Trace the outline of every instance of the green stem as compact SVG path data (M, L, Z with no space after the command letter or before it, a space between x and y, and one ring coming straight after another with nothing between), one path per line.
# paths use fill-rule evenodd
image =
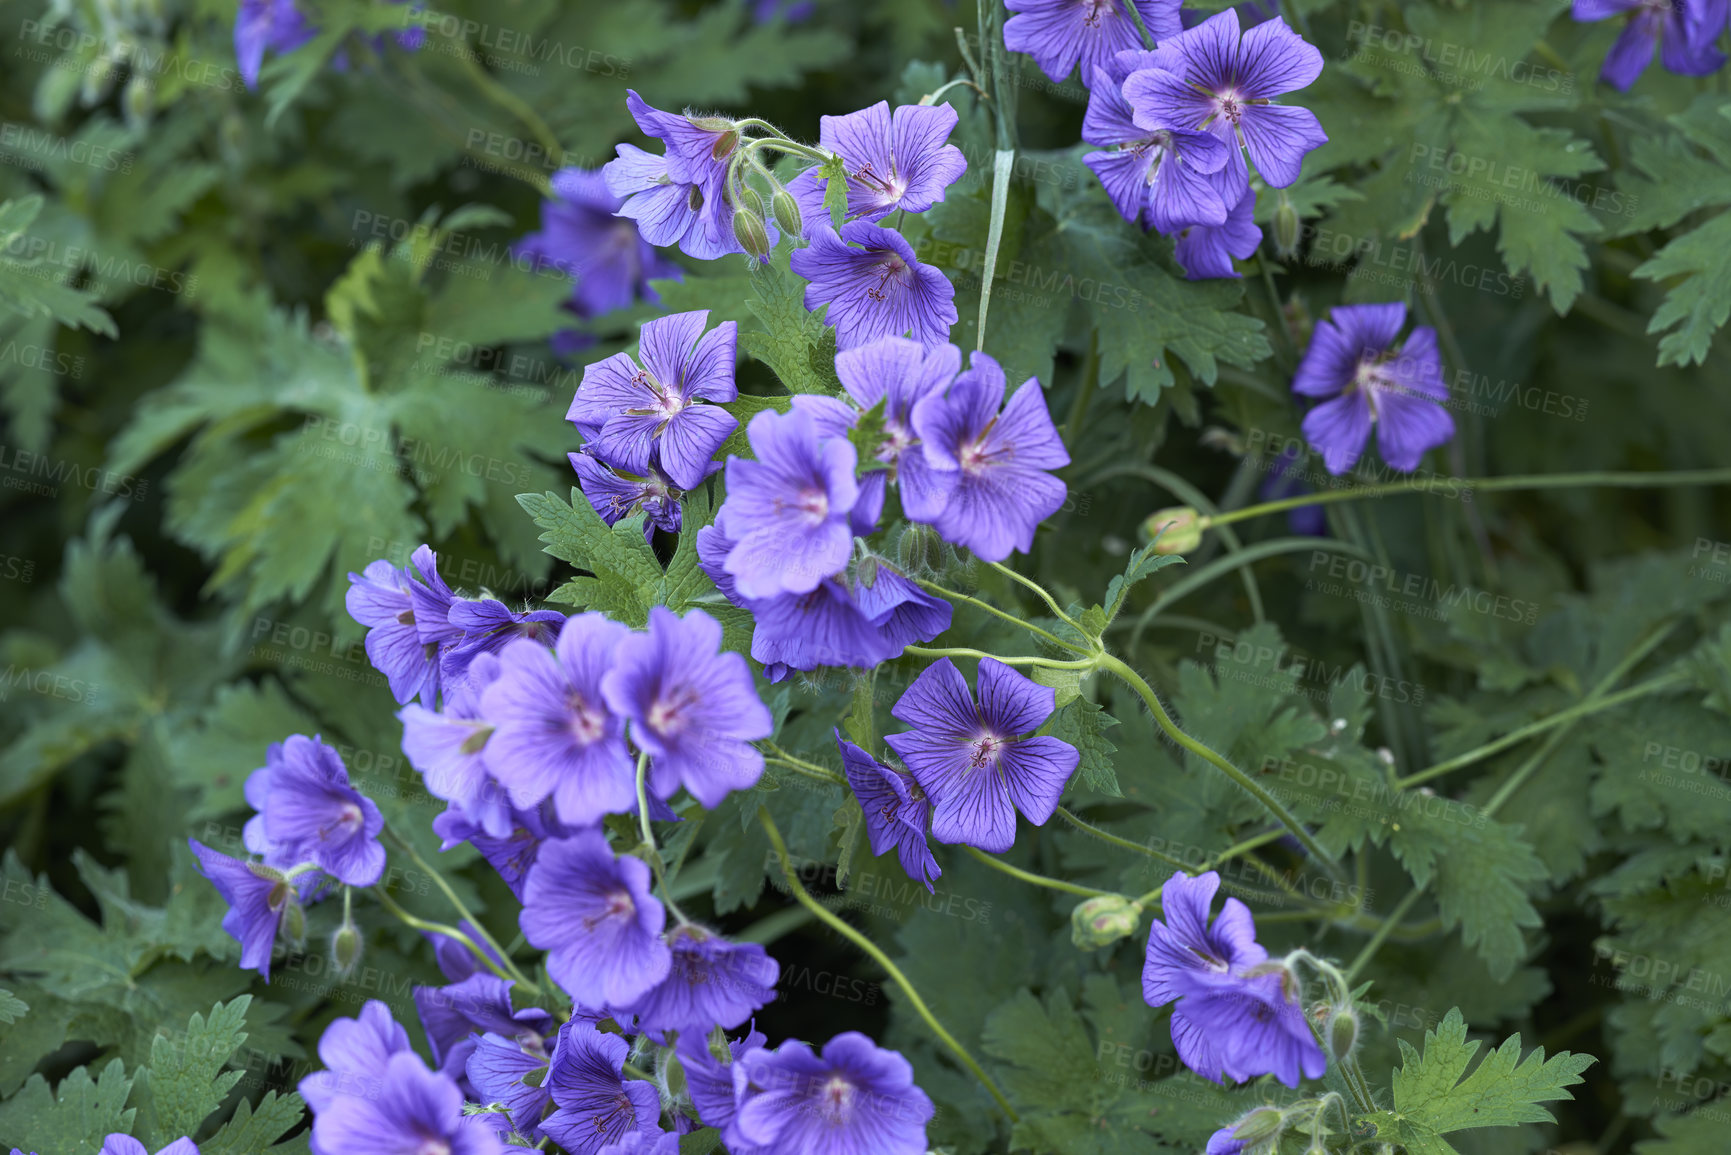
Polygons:
M821 164L829 161L831 155L825 151L783 138L759 138L750 142L746 147L749 152L762 148L771 148L782 152L800 156L816 161Z
M792 865L787 847L767 808L759 806L758 817L777 856L786 882L797 901L828 926L867 953L903 991L912 1007L932 1031L988 1091L1013 1123L1019 1121L1019 1115L990 1077L961 1044L938 1021L917 990L902 972L875 943L852 926L816 901L800 883Z
M679 908L667 883L659 849L655 841L650 824L647 791L647 769L649 756L647 751L639 751L635 776L635 790L639 813L641 839L647 850L647 859L661 891L665 904L681 925L689 925L690 921Z
M1199 873L1210 870L1240 854L1250 851L1277 840L1286 834L1283 827L1257 835L1233 845L1197 868Z
M454 53L468 75L489 99L516 117L528 128L551 157L563 162L565 151L550 128L528 103L504 86L483 68L477 56L471 50Z
M1272 312L1272 324L1279 329L1282 336L1281 343L1287 351L1289 366L1295 366L1299 358L1299 351L1290 328L1286 323L1266 252L1259 250L1256 255L1262 283L1266 292Z
M1133 669L1112 654L1102 653L1099 659L1101 667L1115 674L1141 696L1160 727L1180 746L1215 766L1255 798L1273 818L1284 826L1317 861L1327 867L1333 867L1336 861L1279 801L1258 782L1220 755L1179 728L1168 714L1150 685Z
M1082 369L1080 386L1071 406L1064 430L1064 437L1071 446L1075 446L1096 388L1099 375L1098 330L1091 332L1089 346Z
M1377 485L1344 488L1263 503L1207 518L1205 529L1312 505L1402 493L1434 492L1447 482L1454 482L1458 488L1483 492L1511 491L1585 487L1641 488L1697 484L1731 484L1731 469L1665 472L1594 472L1569 474L1527 475L1486 479L1452 478L1429 478Z
M1178 859L1135 842L1112 834L1087 822L1065 807L1059 805L1055 812L1078 829L1104 842L1148 857L1187 872L1191 870L1189 866Z
M760 744L768 750L776 761L806 776L832 784L847 785L846 780L844 776L830 769L800 758L786 751L774 742L766 740Z
M1090 658L1067 661L1028 656L1002 656L964 647L930 647L906 646L903 652L921 657L938 658L946 657L979 658L991 658L1009 666L1033 666L1060 669L1091 669L1095 664L1094 659Z
M1087 634L1056 602L1049 592L1039 584L998 562L987 562L990 567L1028 588L1043 600L1052 611L1056 617L1081 633Z
M1345 980L1350 984L1373 957L1421 895L1424 888L1415 885L1403 898L1384 920L1344 973Z
M1567 709L1522 727L1496 740L1417 772L1397 782L1398 788L1407 789L1473 763L1545 731L1576 719L1672 688L1685 679L1686 675L1677 671L1671 671L1618 693L1589 699Z
M421 931L439 934L457 941L466 947L490 970L499 978L510 980L515 977L501 968L496 961L468 935L456 927L420 918L410 913L394 900L381 884L369 888L389 913L407 925Z
M1087 897L1107 896L1115 893L1068 882L1024 870L1006 863L971 846L964 845L963 849L971 856L992 868L1022 881L1046 888Z
M976 598L947 588L924 579L914 578L916 584L929 591L950 599L973 605L1045 639L1062 648L1081 654L1091 653L1086 648L1061 639L1045 630Z
M463 921L471 925L486 945L498 955L510 973L509 977L518 983L523 990L531 994L540 994L540 988L523 974L511 958L492 937L478 917L471 912L440 873L420 855L412 845L387 826L384 832L419 868L430 876Z

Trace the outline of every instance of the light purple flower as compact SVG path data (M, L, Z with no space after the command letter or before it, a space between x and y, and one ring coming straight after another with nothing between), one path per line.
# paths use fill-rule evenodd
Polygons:
M429 708L437 702L441 683L440 655L422 640L420 621L416 610L411 569L394 567L384 558L370 562L362 574L348 573L351 584L345 596L346 609L353 619L368 628L364 646L371 664L385 676L395 700L402 705L418 697ZM428 590L432 597L429 605L437 605L438 590ZM428 627L444 626L443 618L427 623ZM421 550L416 550L417 568L421 561Z
M1026 736L1052 716L1056 691L1029 680L994 658L982 658L978 671L979 703L977 707L963 676L949 658L932 663L905 691L890 713L916 729L885 737L932 802L932 834L941 842L969 844L994 853L1008 850L1014 843L1016 810L1037 826L1051 817L1080 756L1076 748L1052 736Z
M475 1045L475 1032L490 1032L522 1041L535 1040L551 1030L554 1024L551 1014L537 1006L514 1010L509 993L514 983L488 972L477 972L462 980L442 987L416 985L411 992L437 1069L453 1079L461 1080Z
M432 828L443 840L440 850L449 850L466 842L471 844L494 867L513 894L522 900L525 878L543 846L550 839L562 838L571 833L550 814L551 802L545 802L538 806L523 810L508 809L509 832L503 836L491 834L453 806L433 819Z
M845 161L848 198L846 220L879 221L894 211L922 212L944 199L945 190L966 172L966 158L959 148L947 143L959 119L955 108L950 104L899 106L892 113L886 100L855 113L820 117L820 144ZM808 224L830 220L822 201L827 184L812 168L786 185L800 206L802 217Z
M762 1048L768 1039L760 1032L752 1028L742 1039L728 1040L729 1062L724 1065L710 1052L706 1036L682 1034L676 1043L676 1052L686 1073L688 1090L701 1122L722 1132L723 1141L729 1151L743 1155L752 1155L753 1149L738 1133L734 1125L738 1103L733 1069L742 1055Z
M468 678L455 686L438 713L416 703L404 707L397 715L404 728L402 748L412 767L419 773L428 792L460 809L466 817L495 837L506 837L510 831L510 813L504 790L488 771L484 751L493 731L493 723L481 717L479 695L499 675L499 658L493 654L482 654L469 667Z
M447 614L450 623L463 631L463 638L442 655L441 678L445 686L453 686L471 678L470 666L481 654L497 654L513 641L525 638L551 646L566 618L566 614L551 610L530 610L514 611L496 598L488 597L479 599L456 599Z
M1578 22L1594 22L1627 12L1629 19L1603 63L1600 79L1626 92L1650 65L1655 44L1659 45L1662 66L1677 75L1698 76L1714 73L1727 61L1715 44L1727 26L1728 0L1574 0L1571 15Z
M959 315L954 303L954 288L939 268L918 263L909 243L895 230L857 221L842 225L840 237L821 220L808 229L809 246L793 251L789 262L793 272L809 281L803 300L808 311L827 304L826 323L836 329L837 349L848 350L886 336L911 335L924 346L943 344Z
M897 486L903 510L911 520L930 521L938 517L950 488L933 476L912 423L914 405L926 396L943 392L960 370L960 350L946 342L929 348L904 337L887 337L837 353L835 370L849 396L866 411L884 401L883 439L875 458L890 465L890 477Z
M682 784L705 808L714 809L730 791L748 789L762 777L763 759L750 741L770 737L774 721L754 688L744 656L721 650L721 624L701 610L690 610L683 619L661 605L650 609L647 632L629 636L618 644L611 668L602 679L602 693L611 712L629 720L630 737L639 750L650 754L649 783L657 796L668 799Z
M295 735L268 747L266 766L254 771L247 784L248 799L263 799L260 815L247 824L248 849L258 849L261 832L269 857L287 861L310 861L346 885L364 887L376 884L384 873L385 853L378 840L384 821L376 805L349 785L348 773L338 752L318 738Z
M1045 471L1069 465L1070 458L1052 422L1038 381L1029 378L1004 405L1006 381L1002 368L990 356L975 351L969 369L960 374L946 391L929 393L914 405L912 419L928 464L946 493L941 513L931 522L945 540L969 548L985 561L1003 561L1013 550L1030 551L1036 525L1062 507L1067 493L1064 483Z
M661 938L666 916L661 903L651 895L649 866L637 857L615 857L599 829L591 828L544 844L527 875L519 924L531 946L550 952L546 964L550 974L581 1008L598 1008L632 1002L666 977L670 967L670 950Z
M1310 398L1329 398L1306 414L1301 428L1308 442L1321 453L1331 474L1343 474L1357 462L1374 424L1384 461L1401 471L1415 470L1426 451L1446 443L1455 433L1452 418L1440 403L1448 394L1434 328L1417 326L1399 349L1394 343L1406 319L1406 305L1397 303L1336 306L1317 327L1293 381L1293 393Z
M1233 266L1233 258L1246 259L1255 254L1261 242L1262 233L1254 221L1255 192L1246 184L1229 212L1225 223L1217 226L1199 225L1189 228L1176 243L1175 255L1190 280L1242 276ZM1226 171L1215 175L1217 184Z
M836 734L847 778L862 807L873 856L881 856L894 846L904 871L916 881L925 884L929 893L935 893L934 882L942 874L927 844L927 829L932 807L919 783L882 763L855 744Z
M279 53L291 52L316 37L317 29L310 25L293 0L242 0L234 31L234 46L241 76L248 89L256 88L266 49Z
M538 268L555 267L576 279L572 301L577 316L590 319L627 306L638 300L656 300L647 282L656 278L680 278L680 267L657 252L640 234L636 221L616 215L624 201L609 191L601 172L566 167L553 175L550 185L555 198L542 204L542 230L526 236L515 245L514 254L532 260Z
M830 1039L819 1056L805 1043L788 1041L776 1050L758 1049L745 1052L735 1061L735 1084L740 1094L734 1126L738 1136L767 1155L924 1155L928 1148L926 1125L935 1111L929 1098L913 1081L912 1065L898 1052L879 1048L865 1035L849 1030Z
M222 920L222 929L239 943L242 949L239 965L242 969L256 969L268 983L272 951L284 912L296 897L294 883L261 872L255 865L221 854L189 838L188 843L196 858L200 873L210 880L229 907Z
M779 965L756 943L735 943L693 924L683 924L664 935L671 951L671 966L667 977L635 1002L612 1009L616 1015L635 1016L637 1030L661 1034L670 1030L703 1038L717 1025L729 1030L745 1022L754 1011L774 1000Z
M512 1129L531 1140L539 1140L541 1133L539 1125L551 1097L543 1080L532 1086L524 1082L525 1077L549 1067L542 1039L519 1040L488 1032L476 1040L464 1071L482 1103L502 1103L508 1108Z
M148 1148L139 1140L121 1133L115 1133L107 1136L98 1155L150 1155ZM157 1155L199 1155L198 1149L189 1137L183 1137L171 1142L158 1150Z
M644 530L646 539L652 539L656 528L672 534L680 531L683 514L679 502L682 491L660 470L653 458L646 476L636 477L621 475L589 452L571 452L567 457L579 477L583 494L597 514L608 526L641 512L645 514ZM719 462L710 465L712 470L721 468Z
M588 366L566 418L595 432L590 448L602 461L640 476L648 476L652 456L658 457L662 472L682 489L694 489L708 475L711 457L738 425L730 413L708 402L731 402L738 396L734 378L737 323L728 320L706 334L708 309L653 319L641 326L641 368L624 352Z
M1172 1036L1180 1058L1197 1073L1218 1083L1226 1078L1241 1082L1269 1073L1289 1087L1296 1087L1300 1077L1318 1078L1327 1064L1301 1009L1294 975L1282 964L1268 962L1266 951L1256 941L1251 911L1236 899L1228 898L1219 917L1209 926L1209 910L1220 881L1215 871L1192 878L1176 871L1162 888L1161 917L1152 923L1143 974L1144 1000L1156 1008L1177 999L1171 1018Z
M1080 60L1082 83L1093 86L1097 72L1117 52L1144 47L1125 0L1006 0L1013 15L1004 25L1005 47L1031 55L1048 78L1055 82L1064 81ZM1148 34L1161 43L1180 32L1179 0L1134 0Z
M341 1095L376 1096L382 1088L381 1079L392 1055L412 1051L407 1030L395 1021L388 1005L379 1000L368 1000L356 1019L337 1017L325 1029L318 1042L318 1054L326 1069L312 1072L300 1081L297 1091L316 1115Z
M1322 73L1323 56L1277 18L1259 24L1240 35L1239 15L1229 8L1193 28L1161 42L1162 49L1177 49L1185 60L1182 72L1160 67L1135 71L1123 81L1122 93L1137 112L1136 123L1144 128L1207 129L1228 145L1234 169L1243 171L1236 149L1241 139L1263 178L1273 187L1287 187L1297 180L1304 155L1328 140L1314 114L1302 107L1274 104L1271 99L1307 86Z
M557 1109L541 1122L542 1131L570 1155L597 1155L605 1146L618 1143L633 1131L651 1137L659 1134L660 1098L654 1083L623 1076L623 1065L631 1047L621 1035L601 1033L592 1023L572 1020L559 1030L545 1084Z
M609 192L625 200L619 214L636 221L645 240L659 246L678 244L689 256L706 260L744 251L732 232L732 207L726 197L726 172L737 145L737 132L730 139L727 130L699 127L691 117L658 110L647 104L633 91L628 91L627 105L642 131L666 145L666 155L658 157L628 144L616 147L617 159L604 166L602 173Z
M442 1155L506 1155L507 1150L486 1118L463 1116L463 1093L452 1079L428 1070L413 1052L392 1054L381 1073L381 1085L376 1096L338 1095L315 1115L311 1139L312 1155L420 1155L425 1152L438 1152Z

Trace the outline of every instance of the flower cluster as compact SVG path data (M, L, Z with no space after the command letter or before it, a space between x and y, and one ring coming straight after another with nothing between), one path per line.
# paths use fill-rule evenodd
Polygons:
M1651 63L1656 45L1664 68L1678 75L1701 76L1713 73L1725 65L1727 57L1716 45L1727 28L1731 5L1727 0L1573 0L1571 14L1576 21L1595 22L1626 13L1628 20L1603 63L1600 78L1622 91L1630 89Z

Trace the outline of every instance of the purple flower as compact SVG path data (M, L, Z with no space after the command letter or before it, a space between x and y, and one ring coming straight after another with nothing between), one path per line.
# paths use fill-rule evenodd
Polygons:
M519 925L531 945L550 952L546 964L550 974L580 1007L593 1008L626 1004L640 997L668 974L671 952L661 938L666 916L661 903L651 895L649 865L636 857L615 857L599 829L591 828L544 844L527 876Z
M150 1155L149 1151L141 1141L121 1133L115 1133L107 1136L98 1155ZM159 1149L156 1155L199 1155L198 1149L190 1138L182 1137Z
M482 653L469 668L469 677L455 686L438 713L416 703L404 707L397 715L404 728L402 748L412 767L421 775L428 792L460 809L466 817L495 837L506 837L510 831L510 814L503 789L488 771L484 750L494 729L491 722L481 717L480 692L498 676L500 667L497 655Z
M1256 252L1263 236L1254 222L1255 192L1245 184L1225 223L1217 226L1199 225L1189 228L1176 244L1175 254L1190 280L1241 276L1233 266L1233 258L1246 259ZM1226 169L1214 177L1219 185L1221 176L1226 175Z
M443 655L441 666L441 678L448 687L471 679L470 665L482 654L498 654L514 640L527 639L551 645L566 619L566 614L551 610L512 611L503 602L491 597L479 599L457 599L448 612L449 623L463 631L462 639Z
M922 212L944 199L945 189L965 174L967 161L960 149L947 143L959 119L955 108L950 104L901 106L892 113L886 100L845 116L821 116L820 144L845 161L848 198L846 219L878 222L895 210ZM813 168L787 184L808 223L830 219L822 204L826 183Z
M1626 92L1650 64L1657 43L1664 68L1679 75L1698 76L1713 73L1725 64L1727 58L1714 44L1727 25L1728 0L1574 0L1571 15L1578 22L1596 22L1625 12L1632 15L1604 61L1599 78Z
M934 882L942 873L930 851L926 835L932 805L917 782L882 763L855 744L836 735L848 781L862 806L873 856L880 856L895 847L903 869L911 878L926 885L929 893L935 893Z
M592 1023L572 1020L560 1028L545 1084L557 1109L541 1122L542 1131L570 1155L595 1155L607 1145L621 1142L628 1133L637 1132L650 1136L659 1135L660 1097L654 1083L623 1077L623 1065L631 1047L622 1036L600 1032Z
M1055 709L1055 690L1030 681L996 659L982 658L978 671L979 703L977 708L962 673L945 657L924 670L892 708L892 715L916 729L886 736L886 742L901 758L932 803L932 834L941 842L970 844L991 852L1007 851L1014 842L1016 810L1036 825L1043 825L1051 816L1080 757L1076 748L1052 736L1022 737L1042 725Z
M1313 339L1293 379L1293 393L1310 398L1330 398L1307 413L1301 428L1308 442L1323 454L1326 467L1335 476L1350 470L1361 454L1374 423L1383 458L1393 468L1407 472L1416 468L1425 452L1447 442L1455 432L1452 419L1439 402L1448 397L1434 328L1416 326L1402 347L1395 349L1395 340L1406 319L1406 305L1397 303L1337 306L1315 327Z
M797 409L784 415L765 409L748 424L748 437L756 461L731 456L726 465L726 498L716 516L715 528L735 543L723 562L741 596L763 598L782 593L807 593L845 566L851 554L853 534L848 517L860 493L854 474L858 456L846 437L824 438L809 411Z
M440 687L440 657L421 640L421 625L416 610L411 569L394 567L384 558L370 562L362 574L348 573L351 584L344 598L347 611L353 619L368 628L364 646L371 664L385 676L396 702L404 704L418 697L429 707L436 702ZM421 556L417 549L417 566Z
M1120 91L1124 79L1137 70L1159 67L1182 69L1183 56L1176 48L1164 48L1156 52L1123 51L1108 60L1096 75L1083 125L1083 139L1092 144L1115 147L1110 151L1093 152L1084 157L1125 219L1170 235L1190 225L1220 225L1227 219L1228 207L1211 175L1226 167L1233 151L1211 133L1145 123Z
M1238 1126L1236 1122L1214 1131L1209 1138L1204 1155L1241 1155L1246 1145L1244 1141L1238 1139L1234 1136Z
M526 809L551 796L559 821L572 826L590 826L607 814L628 811L635 799L633 763L624 741L622 721L610 713L602 697L601 681L628 629L596 612L575 615L566 621L552 652L538 642L517 640L500 653L501 674L482 694L482 715L496 728L487 743L489 763L516 808Z
M469 947L454 937L439 932L427 931L422 933L434 947L435 960L444 976L451 982L458 982L482 971L485 967ZM502 968L503 960L487 943L468 919L462 919L456 926L490 959Z
M922 1155L927 1151L926 1124L935 1112L930 1099L913 1081L912 1065L898 1052L878 1048L867 1036L849 1030L830 1039L819 1056L805 1043L789 1041L776 1050L758 1049L742 1053L736 1061L735 1084L740 1090L734 1126L738 1136L767 1155Z
M793 272L809 281L803 300L808 311L829 304L825 322L836 329L838 349L846 350L886 336L912 335L924 346L943 344L959 315L954 304L954 288L939 268L918 263L908 242L895 230L857 221L842 225L840 237L820 220L808 229L809 245L792 253L789 264Z
M462 639L464 631L461 627L452 625L449 620L450 610L458 599L439 573L437 567L437 555L423 543L411 555L410 561L413 573L418 573L421 580L407 582L417 635L424 647L433 647L429 657L436 653L442 662L443 654ZM413 576L410 570L404 570L406 575Z
M609 192L625 200L618 214L636 221L645 240L659 246L678 244L689 256L705 260L744 251L732 232L732 208L726 199L727 170L738 141L738 133L726 128L699 126L692 117L655 110L629 89L627 105L642 131L666 144L666 156L657 157L628 144L616 147L617 159L604 166L602 173Z
M412 1052L408 1032L395 1021L388 1005L378 1000L368 1000L357 1018L336 1018L327 1026L318 1043L318 1053L326 1069L313 1072L300 1081L297 1091L316 1115L342 1094L373 1098L381 1089L381 1077L393 1054Z
M1008 8L1015 14L1004 25L1005 46L1010 50L1028 53L1052 82L1064 81L1080 60L1082 82L1093 86L1096 74L1116 52L1144 47L1135 22L1123 0L1008 0ZM1179 0L1135 0L1136 8L1149 35L1161 43L1180 32Z
M772 717L756 693L744 656L721 650L722 627L702 610L692 610L682 619L663 606L651 607L646 633L632 635L621 641L602 683L602 695L613 714L629 719L631 741L651 757L650 784L659 798L669 798L681 784L705 807L713 810L731 790L750 789L762 775L763 759L750 741L769 737L773 730Z
M484 1117L464 1117L462 1092L452 1079L428 1070L415 1053L403 1052L392 1055L383 1068L377 1093L369 1096L339 1095L315 1114L311 1138L312 1155L421 1155L424 1151L452 1155L505 1155L507 1150Z
M549 1063L540 1036L525 1041L487 1032L476 1040L465 1069L468 1080L483 1103L502 1103L507 1107L513 1130L534 1141L541 1137L539 1125L551 1097L543 1080L532 1086L523 1081L526 1075L546 1069Z
M188 843L196 858L200 873L210 880L230 908L221 921L222 929L240 943L242 950L239 965L242 969L256 969L268 983L272 951L285 909L295 898L295 885L272 873L260 873L267 868L225 856L189 838Z
M262 798L261 814L248 824L249 848L261 830L273 858L315 862L319 868L347 885L364 887L376 884L384 873L385 853L378 840L384 821L376 805L350 786L347 771L337 751L314 736L294 735L267 748L267 765L253 772L247 785L248 799Z
M1211 871L1192 879L1177 871L1162 888L1162 919L1152 923L1143 976L1144 1001L1155 1008L1177 999L1170 1024L1179 1057L1195 1072L1218 1083L1227 1077L1240 1082L1270 1073L1289 1087L1296 1087L1300 1077L1320 1078L1327 1064L1300 1007L1292 974L1284 965L1268 962L1266 950L1256 943L1253 919L1245 904L1229 897L1211 928L1208 912L1220 878Z
M513 984L490 973L477 972L458 982L442 987L414 986L413 996L434 1061L441 1073L460 1080L474 1048L473 1033L489 1032L520 1040L537 1039L553 1027L552 1015L538 1007L514 1010L509 996Z
M542 230L525 236L514 249L517 256L532 259L538 268L554 267L576 278L572 301L577 316L591 319L641 300L656 300L647 282L653 278L678 278L682 271L641 236L636 222L616 215L624 201L609 190L601 172L566 167L555 174L550 183L555 198L542 204Z
M779 965L756 943L733 943L700 927L688 923L671 930L664 936L671 950L671 965L667 978L631 1004L614 1008L614 1013L636 1016L636 1030L660 1033L674 1030L703 1038L717 1025L729 1030L746 1021L754 1011L774 1000Z
M565 837L570 831L549 814L550 804L544 803L528 810L508 810L509 832L502 836L490 834L486 829L470 821L460 810L449 808L433 820L433 829L443 840L441 850L448 850L467 841L495 868L509 888L519 899L523 898L525 877L534 863L543 844L551 839Z
M1236 152L1240 137L1263 178L1273 187L1287 187L1297 179L1304 155L1327 140L1315 115L1305 108L1271 103L1272 98L1308 86L1322 73L1323 56L1278 18L1261 23L1241 34L1238 11L1229 9L1161 43L1162 49L1177 49L1185 60L1182 72L1160 67L1133 72L1123 83L1123 95L1136 110L1138 126L1209 130L1228 145L1235 169L1243 171Z
M675 1048L687 1077L688 1090L699 1118L705 1125L719 1129L728 1151L750 1155L751 1147L738 1134L734 1125L738 1103L733 1069L742 1055L762 1048L767 1040L762 1033L752 1029L744 1038L728 1041L730 1059L727 1064L720 1063L709 1049L707 1039L697 1034L681 1034Z
M255 89L266 49L282 54L292 51L316 37L317 29L310 25L293 0L242 0L234 31L234 46L242 78L249 89Z
M623 475L610 468L591 453L571 452L567 457L579 477L584 497L608 526L642 511L646 516L644 530L646 539L652 539L655 528L671 533L678 533L683 522L679 499L681 492L652 460L646 475L640 478ZM720 469L720 463L712 463L710 469Z
M1066 485L1046 471L1068 465L1071 460L1052 422L1037 379L1027 380L1001 409L1007 384L1002 369L993 358L975 351L969 369L960 374L945 392L929 393L913 406L913 425L922 442L926 461L947 493L941 513L931 522L945 540L970 548L985 561L1003 561L1013 550L1030 551L1036 525L1064 505Z
M926 396L943 392L960 369L960 350L946 342L929 348L903 337L887 337L838 353L835 362L837 375L851 398L867 411L884 401L883 439L875 459L889 464L891 476L897 486L904 512L910 519L929 522L938 516L948 495L948 485L936 478L927 462L912 421L914 405Z
M588 366L567 415L590 438L593 452L607 463L640 476L648 476L652 456L657 456L663 473L682 489L696 488L708 474L711 457L739 424L725 409L697 402L731 402L738 396L734 376L737 323L728 320L706 334L707 309L653 319L641 326L641 368L624 352Z

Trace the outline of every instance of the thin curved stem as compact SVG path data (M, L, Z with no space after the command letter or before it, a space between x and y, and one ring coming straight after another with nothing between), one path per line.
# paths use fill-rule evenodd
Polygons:
M1295 817L1264 787L1215 751L1186 733L1171 719L1150 685L1133 669L1112 654L1102 653L1100 657L1101 666L1115 674L1141 696L1160 728L1180 746L1215 766L1255 798L1274 819L1282 824L1319 863L1332 869L1337 862Z
M647 768L649 756L647 751L639 751L635 776L635 790L639 813L641 838L647 849L647 859L661 891L666 906L675 916L681 925L689 925L690 921L679 908L667 883L659 849L651 830L647 793Z
M768 750L773 760L806 776L832 784L846 786L847 782L845 777L825 767L800 758L786 751L774 742L766 740L759 745Z
M466 947L491 971L500 979L513 980L513 975L502 969L492 956L463 931L453 926L419 918L406 910L392 898L382 885L375 885L370 889L389 913L408 926L421 931L439 934L457 941ZM501 953L499 957L509 959Z
M1068 661L1029 656L1002 656L964 647L930 647L906 646L903 652L921 657L938 658L948 657L979 658L990 658L1010 666L1031 666L1060 669L1090 669L1096 664L1093 658L1087 658Z
M1285 836L1286 832L1284 828L1278 828L1252 837L1235 844L1198 867L1200 873L1212 869L1238 855L1258 848Z
M950 599L973 605L1051 642L1055 645L1079 654L1087 654L1091 651L1083 647L1064 640L1035 625L972 596L955 591L925 579L914 578L915 582L924 589Z
M1423 887L1415 886L1409 891L1384 920L1343 974L1349 984L1371 960L1423 892Z
M1104 842L1148 857L1187 872L1193 869L1179 859L1110 833L1087 822L1065 807L1059 805L1054 812L1078 829Z
M998 562L987 562L990 567L1026 587L1039 596L1059 619L1086 636L1086 631L1063 610L1044 587L1014 570Z
M496 953L510 972L509 976L530 994L540 994L539 986L527 978L486 929L478 917L471 912L438 870L425 860L411 844L387 826L384 831L398 847L422 870L429 875L459 915L461 920L469 923L489 948Z
M1428 478L1394 483L1338 489L1249 506L1205 519L1205 529L1307 506L1403 493L1435 492L1446 483L1453 482L1457 488L1486 492L1531 490L1584 487L1641 488L1696 484L1702 485L1731 484L1731 469L1638 473L1600 472L1542 475L1529 475L1484 479L1456 478Z
M989 1092L1012 1122L1019 1122L1019 1115L996 1084L971 1055L938 1021L917 990L902 972L875 943L811 896L800 883L792 865L787 847L767 808L759 806L758 817L777 856L785 879L796 900L827 925L867 953L903 991L915 1011L932 1031Z
M1087 897L1099 897L1112 895L1116 893L1080 885L1023 870L1002 861L971 846L964 845L963 849L971 856L990 867L1017 879L1034 885Z
M831 155L818 149L784 138L760 138L752 140L745 146L748 152L764 148L768 148L813 160L820 164L827 163Z

